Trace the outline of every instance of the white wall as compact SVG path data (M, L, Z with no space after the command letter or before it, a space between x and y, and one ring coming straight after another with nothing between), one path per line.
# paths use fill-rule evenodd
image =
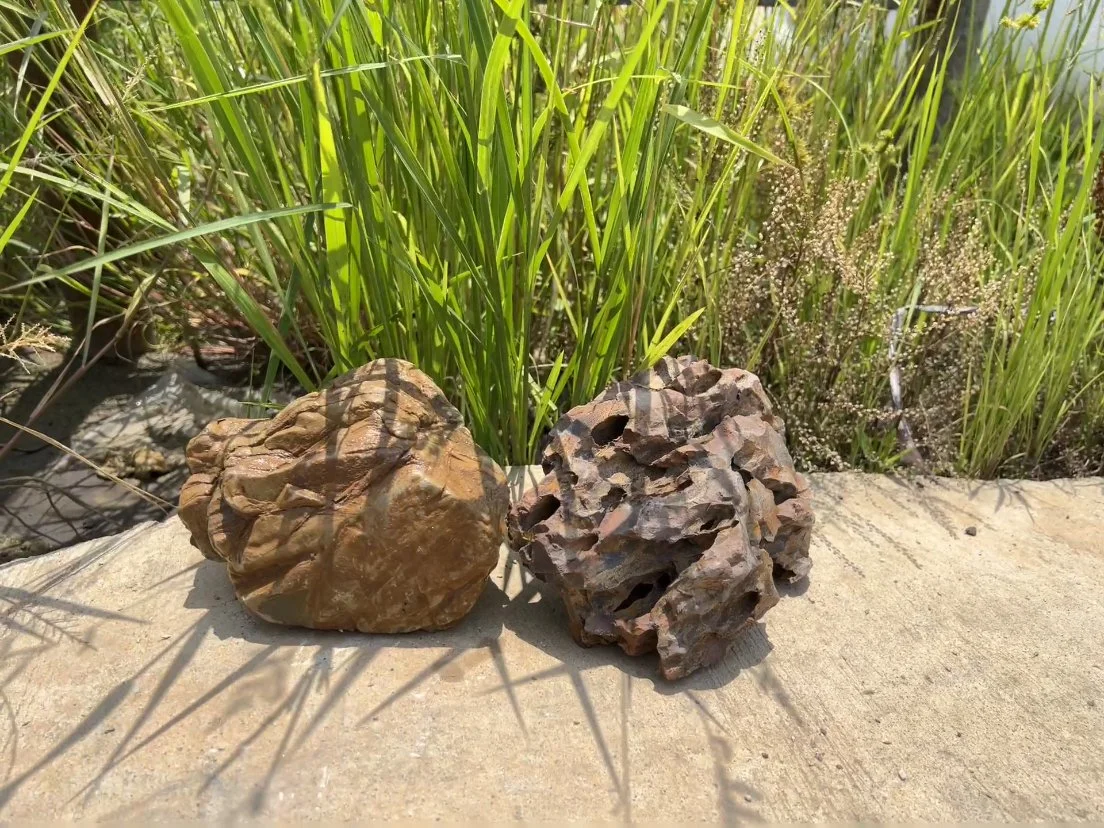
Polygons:
M1095 75L1097 82L1097 91L1104 104L1104 90L1100 85L1104 78L1104 0L1098 4L1095 0L1053 0L1051 7L1041 16L1039 28L1005 33L1011 40L1017 60L1021 62L1035 57L1040 48L1045 59L1052 60L1070 58L1076 63L1070 77L1080 90L1086 90ZM990 0L982 36L992 35L999 27L1001 19L1006 16L1016 18L1031 11L1033 0ZM788 14L781 6L770 8L757 8L755 15L755 27L770 22L773 26L776 38L783 42L792 34L793 26ZM1069 54L1074 45L1069 40L1070 32L1085 28L1089 31L1084 43L1075 55ZM891 11L886 13L886 33L892 32L897 12ZM971 0L958 0L967 4Z
M1100 92L1099 79L1104 73L1104 4L1095 7L1093 0L1053 0L1052 6L1041 18L1039 28L1032 30L1022 30L1016 33L1015 41L1021 61L1027 55L1040 52L1046 60L1072 59L1075 63L1071 79L1084 90L1095 75L1098 80L1096 91ZM1032 0L992 0L986 21L987 32L994 30L1005 16L1016 18L1031 11ZM1072 54L1075 44L1070 42L1067 31L1088 27L1088 34L1080 50Z

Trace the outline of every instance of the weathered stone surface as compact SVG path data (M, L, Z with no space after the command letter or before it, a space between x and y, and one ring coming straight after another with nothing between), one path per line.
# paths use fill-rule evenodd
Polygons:
M511 511L509 532L522 562L535 576L554 585L564 600L573 637L583 646L615 642L631 655L657 650L663 675L672 680L722 659L734 639L778 602L774 573L796 580L806 575L811 565L808 553L813 516L808 484L795 470L785 444L784 429L755 375L739 369L719 370L703 360L666 358L653 368L609 388L593 402L570 410L554 427L541 461L547 475Z
M327 390L299 398L270 420L223 419L213 422L187 446L191 476L181 492L180 515L201 552L210 559L225 560L238 597L251 612L272 622L316 628L388 633L447 628L457 622L474 606L494 565L505 534L508 492L502 470L475 444L460 415L429 378L403 360L378 360L340 377Z

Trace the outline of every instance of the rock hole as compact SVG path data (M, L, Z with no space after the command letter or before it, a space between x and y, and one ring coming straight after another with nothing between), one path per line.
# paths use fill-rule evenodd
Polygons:
M557 452L545 452L546 446L540 449L541 458L540 464L545 475L557 471L562 467L563 460L562 456Z
M715 386L720 381L721 375L721 370L713 369L703 374L690 378L688 382L684 381L680 382L684 394L690 396L704 394ZM679 380L685 380L684 376Z
M794 494L787 486L781 489L773 491L773 498L776 506L781 504L790 499Z
M759 594L756 592L749 592L741 598L736 606L733 610L732 615L741 620L744 621L752 617L753 612L759 601Z
M671 565L668 570L669 576L672 582L690 567L702 558L707 548L715 542L716 535L698 536L680 546L676 552Z
M717 533L705 533L696 535L689 539L699 551L696 557L687 564L695 562L704 552L712 547L715 542L717 537Z
M699 527L698 533L709 533L714 531L722 522L730 520L734 517L736 512L734 507L728 504L724 504L717 507L713 510L713 515Z
M718 409L716 410L710 410L703 419L699 430L701 434L711 434L720 424L724 420L724 415L722 411Z
M591 430L591 435L596 445L606 445L621 436L625 429L629 421L629 417L625 415L616 415L607 418L594 426Z
M559 499L552 495L546 495L539 498L536 502L524 517L523 531L529 531L539 523L548 519L558 510L561 504Z
M624 489L618 486L612 486L606 494L601 497L600 501L600 505L603 509L607 510L619 504L625 499L626 493Z
M649 595L655 588L654 584L644 582L635 585L623 601L615 608L614 612L620 612L628 608L633 604Z
M626 597L614 610L615 614L631 610L630 615L641 615L651 610L666 591L678 574L673 567L658 575L653 582L642 582L635 585Z
M573 487L577 485L579 481L578 475L572 470L563 468L562 466L558 466L554 469L562 490L565 486L569 487Z
M577 552L584 551L593 547L597 544L599 538L596 533L586 533L573 538L563 538L563 546Z

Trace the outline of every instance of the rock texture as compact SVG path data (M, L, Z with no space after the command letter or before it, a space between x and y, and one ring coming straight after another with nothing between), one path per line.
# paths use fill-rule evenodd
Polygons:
M665 358L656 367L610 387L593 402L570 410L554 427L541 461L547 475L510 512L510 532L522 562L536 577L555 586L564 600L573 637L583 646L615 642L631 655L657 650L663 675L674 680L721 659L735 638L778 602L774 573L795 580L806 575L811 565L808 552L813 517L809 485L794 469L785 444L784 429L755 375L739 369L719 370L703 360Z
M474 606L494 565L505 534L508 492L502 470L475 444L460 415L429 378L406 362L391 359L375 361L339 378L327 390L299 398L270 420L222 419L212 423L188 445L189 478L180 495L180 515L201 552L210 559L225 561L238 598L255 614L272 622L316 628L388 633L447 628L457 622Z

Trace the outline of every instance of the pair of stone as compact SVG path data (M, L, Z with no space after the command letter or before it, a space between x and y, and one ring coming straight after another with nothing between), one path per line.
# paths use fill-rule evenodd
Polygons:
M504 473L475 443L457 411L428 377L400 359L378 360L345 375L323 392L305 395L268 420L220 419L211 424L187 447L191 476L181 492L180 514L198 548L208 558L225 561L237 595L250 611L267 621L315 628L390 633L451 627L472 610L508 536L523 565L562 596L573 637L581 644L617 643L630 654L658 651L663 676L676 679L722 658L735 638L779 601L773 578L806 576L812 516L808 483L793 470L782 427L755 375L686 357L670 359L606 390L597 400L569 411L553 428L542 456L545 477L511 509Z

